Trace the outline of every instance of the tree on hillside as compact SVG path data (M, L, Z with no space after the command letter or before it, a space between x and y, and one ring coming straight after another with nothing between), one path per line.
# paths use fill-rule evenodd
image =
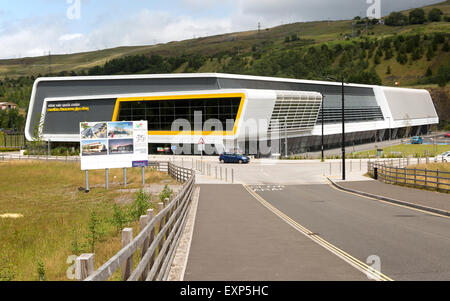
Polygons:
M443 14L442 10L441 10L437 8L434 8L429 12L428 17L428 21L431 22L440 22L442 20L442 16Z
M449 52L450 50L449 42L447 41L446 41L443 46L443 51L445 52Z
M404 26L408 24L408 17L399 12L394 12L389 15L389 16L385 18L385 25L392 26Z
M435 55L433 49L434 48L430 45L428 48L426 56L428 61L432 61L431 60L434 56Z
M425 11L422 9L418 8L413 10L412 10L409 15L409 20L410 24L423 24L426 22Z
M352 73L348 78L347 81L353 83L365 84L374 85L379 85L383 84L381 79L375 70L376 69L372 69L369 71L361 71L356 73Z

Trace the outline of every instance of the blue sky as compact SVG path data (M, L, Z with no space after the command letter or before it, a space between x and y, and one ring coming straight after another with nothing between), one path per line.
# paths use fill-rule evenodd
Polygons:
M368 6L367 1L381 1L381 8L383 16L391 11L440 2L440 0L274 0L171 0L162 1L147 0L0 0L0 59L43 55L50 51L55 54L61 54L123 46L148 45L230 32L256 29L259 21L265 28L287 23L316 20L352 18L357 15L365 16ZM76 1L80 3L80 19L72 18L74 10L70 10L72 15L68 14L69 9Z

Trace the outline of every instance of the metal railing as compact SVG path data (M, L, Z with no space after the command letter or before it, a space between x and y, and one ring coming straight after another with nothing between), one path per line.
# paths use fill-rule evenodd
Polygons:
M411 162L416 160L414 159L405 158L401 159L395 159L382 161L368 162L368 171L369 175L385 183L403 185L418 188L430 189L440 191L450 192L450 172L431 169L408 168ZM430 161L427 157L426 162Z
M93 281L107 281L117 270L122 269L122 281L163 281L167 280L173 258L182 232L185 225L195 186L195 173L184 168L178 167L171 163L166 162L169 174L180 182L185 182L181 191L166 207L164 203L158 203L158 212L155 216L153 209L148 210L146 215L140 217L140 223L141 231L133 240L133 232L132 228L127 228L122 231L122 244L123 248L114 256L98 269L94 272L94 254L84 254L77 258L76 263L76 276L78 280ZM140 261L134 269L133 267L133 258L140 249ZM165 163L159 163L159 168Z

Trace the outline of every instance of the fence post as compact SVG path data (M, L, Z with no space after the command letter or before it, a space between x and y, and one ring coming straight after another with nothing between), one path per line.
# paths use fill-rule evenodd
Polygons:
M83 281L91 275L94 271L94 259L95 255L93 254L82 254L81 256L77 257L76 261L75 270L75 275L77 280L79 281Z
M229 169L225 168L225 182L228 182L228 170Z
M414 187L416 187L416 182L417 184L416 180L417 170L418 169L414 168Z
M140 230L143 231L145 227L146 227L150 220L148 215L144 215L140 217ZM141 260L143 259L148 249L149 245L149 237L147 236L144 241L142 246L141 253ZM148 271L149 270L145 269L142 275L142 279L146 280Z
M123 265L122 268L122 279L123 281L127 281L130 276L132 271L133 261L133 254L129 254L129 257ZM129 243L130 244L133 239L133 229L131 228L124 228L122 232L122 248L126 247Z
M153 263L155 254L154 252L151 258L150 257L149 265L147 265L145 271L144 269L144 273L146 276ZM155 215L154 213L154 209L149 209L148 211L147 209L148 222L150 223L153 219ZM149 246L150 246L154 239L155 235L155 226L153 226L149 236Z
M232 173L231 175L232 177L232 184L234 184L234 169L231 169Z
M427 188L428 184L427 181L428 183L427 178L427 168L425 168L425 187Z
M436 188L438 192L439 190L439 169L437 169L436 172Z

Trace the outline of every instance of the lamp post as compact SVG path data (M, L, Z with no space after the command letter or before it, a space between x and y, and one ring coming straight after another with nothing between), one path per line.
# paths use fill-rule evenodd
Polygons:
M288 145L287 128L287 116L285 116L285 122L284 126L285 136L285 157L288 158Z
M342 86L342 110L341 108L342 116L342 180L346 180L346 176L345 159L346 154L345 145L345 94L344 77L343 73L341 78ZM327 78L336 81L336 79L328 76Z
M324 104L325 97L322 93L322 113L321 124L322 128L321 135L321 154L322 162L326 161L325 160L324 153L324 113L325 115Z
M342 74L342 157L343 163L342 161L343 166L342 171L342 179L345 180L346 180L345 156L346 155L345 148L345 100L344 81L344 77Z

